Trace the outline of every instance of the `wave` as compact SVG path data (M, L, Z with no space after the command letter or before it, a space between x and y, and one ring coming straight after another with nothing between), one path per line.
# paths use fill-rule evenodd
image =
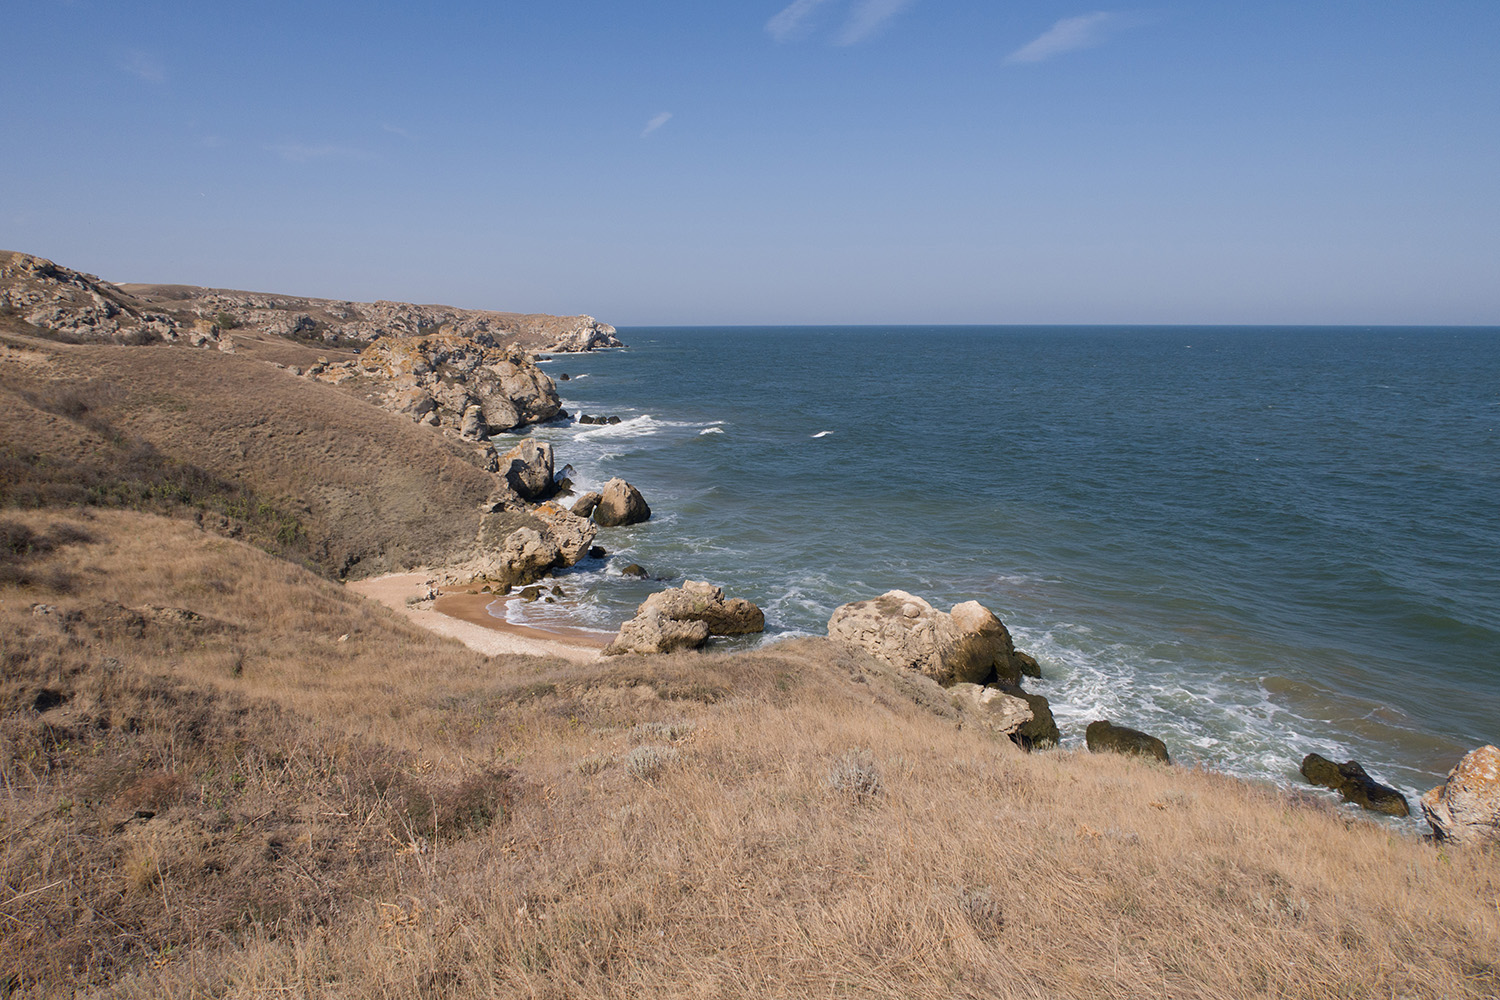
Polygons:
M725 433L721 427L713 426L698 431L700 436L714 434L720 434Z
M829 430L825 430L813 434L811 437L815 439L824 437L834 433Z

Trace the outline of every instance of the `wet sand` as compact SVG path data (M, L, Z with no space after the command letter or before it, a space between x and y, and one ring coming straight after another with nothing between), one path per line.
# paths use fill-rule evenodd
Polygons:
M486 607L497 599L497 595L468 593L465 588L443 593L428 609L406 605L407 598L429 590L434 575L423 572L387 575L348 583L347 588L377 601L406 616L416 624L431 631L457 639L476 651L490 655L513 654L559 657L577 662L590 662L598 659L608 639L591 632L557 632L512 625L488 614Z

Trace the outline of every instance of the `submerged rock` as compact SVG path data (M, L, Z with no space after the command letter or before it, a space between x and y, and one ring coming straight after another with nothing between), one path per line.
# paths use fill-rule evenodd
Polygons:
M1488 744L1466 754L1449 773L1443 785L1434 788L1421 797L1420 804L1424 815L1437 837L1457 843L1500 843L1500 748Z
M1337 764L1313 752L1305 757L1299 771L1309 782L1338 792L1344 799L1369 810L1395 816L1404 817L1410 814L1408 802L1400 792L1371 778L1357 761L1349 761Z
M1094 753L1109 752L1152 757L1164 763L1171 763L1165 743L1158 738L1132 728L1116 725L1106 720L1090 722L1086 729L1086 743L1089 750Z

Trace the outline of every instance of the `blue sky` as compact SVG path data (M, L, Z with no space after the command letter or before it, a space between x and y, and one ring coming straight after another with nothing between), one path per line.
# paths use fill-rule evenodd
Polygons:
M7 57L0 66L0 243L121 281L174 281L356 299L388 298L524 311L589 312L616 324L903 323L1500 323L1500 3L1355 0L1094 7L1087 3L860 0L471 3L200 3L12 0L4 15Z

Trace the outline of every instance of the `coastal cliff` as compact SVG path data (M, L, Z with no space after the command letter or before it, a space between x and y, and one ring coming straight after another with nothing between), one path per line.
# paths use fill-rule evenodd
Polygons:
M0 328L87 341L218 343L229 330L254 332L325 346L361 345L385 337L409 337L445 334L471 339L488 348L511 344L536 352L579 352L621 345L612 326L587 315L561 316L478 310L387 301L368 303L170 284L114 284L26 253L0 250Z

